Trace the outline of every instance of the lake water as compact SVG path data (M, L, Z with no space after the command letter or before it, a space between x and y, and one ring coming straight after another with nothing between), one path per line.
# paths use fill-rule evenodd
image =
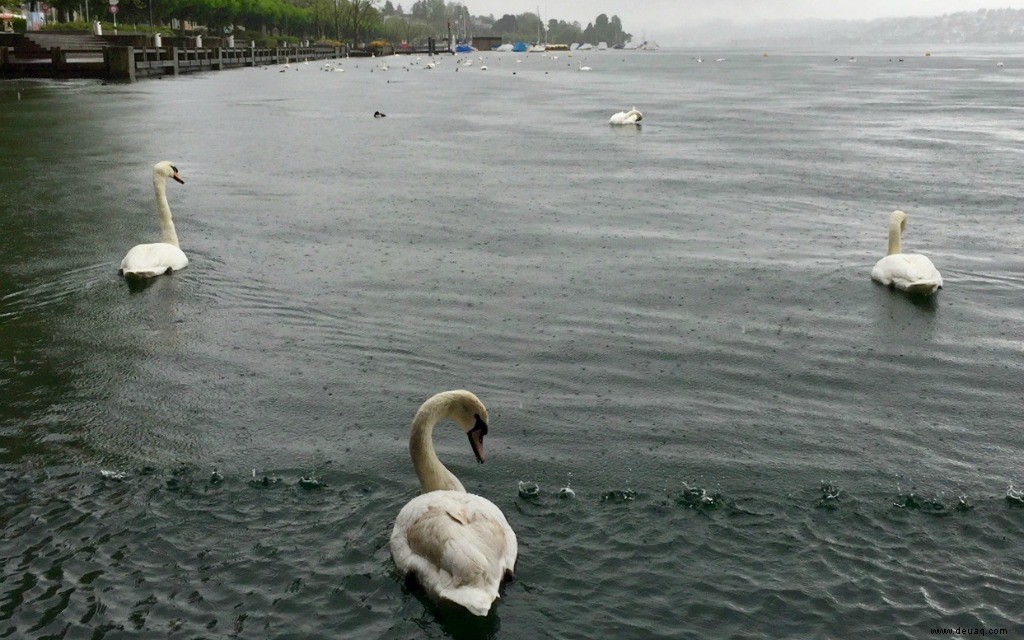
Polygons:
M469 68L447 58L427 72L424 59L344 60L345 72L323 73L318 64L239 70L112 86L88 82L0 82L0 638L432 638L927 637L937 627L1024 631L1024 510L1007 495L1023 485L1024 225L1020 187L1024 178L1024 53L908 48L881 52L591 52L584 54L484 54ZM451 427L434 431L439 455L466 486L501 507L520 538L517 577L486 620L435 609L397 576L386 545L395 514L419 489L407 452L408 425L419 404L437 391L472 389L490 409L489 462L477 466L464 436ZM160 238L149 177L153 163L175 162L187 184L169 183L168 196L189 268L131 290L116 271L128 247ZM871 282L869 269L885 253L888 216L897 207L910 214L903 249L930 255L946 286L930 301L913 300ZM635 106L644 112L643 128L607 126L611 113ZM539 486L538 496L520 496L520 482ZM299 486L312 473L322 487Z

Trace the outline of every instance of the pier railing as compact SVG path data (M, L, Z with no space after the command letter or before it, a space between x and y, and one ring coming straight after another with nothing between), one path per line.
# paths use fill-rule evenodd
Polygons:
M133 82L139 78L235 68L340 58L345 52L343 48L321 46L261 48L255 47L226 48L155 47L107 46L100 51L51 48L49 59L21 59L16 48L0 46L0 77L45 77L66 78L70 77L97 78Z

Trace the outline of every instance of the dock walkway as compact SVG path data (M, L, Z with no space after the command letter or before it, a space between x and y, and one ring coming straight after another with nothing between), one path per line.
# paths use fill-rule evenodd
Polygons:
M125 46L112 43L104 38L85 34L36 33L11 35L0 33L0 78L91 78L133 82L140 78L276 64L338 58L345 54L345 49L324 46L266 48L238 47L139 46ZM143 43L149 39L141 36L134 42Z

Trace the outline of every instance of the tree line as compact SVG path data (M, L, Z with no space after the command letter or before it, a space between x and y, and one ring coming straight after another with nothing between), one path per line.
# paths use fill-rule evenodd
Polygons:
M554 43L588 42L595 44L602 41L614 44L628 41L632 36L623 31L620 18L602 14L586 26L553 19L542 25L540 17L535 13L507 14L498 19L491 16L473 16L464 3L441 0L415 0L407 9L388 0L340 0L120 0L118 18L120 23L148 23L167 24L176 19L206 26L211 33L227 32L237 27L263 34L290 35L311 39L350 42L358 45L378 38L392 43L421 41L429 37L446 38L450 30L457 39L481 34L480 25L491 28L489 35L501 36L506 42L541 40ZM107 17L108 0L50 0L50 4L67 17L87 6L91 18Z

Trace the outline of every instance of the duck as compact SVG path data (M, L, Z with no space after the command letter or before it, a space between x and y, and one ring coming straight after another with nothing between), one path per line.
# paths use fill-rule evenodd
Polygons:
M486 498L467 492L457 477L440 462L433 447L432 436L434 426L447 418L467 434L476 461L484 463L483 438L489 431L487 409L476 395L467 390L453 390L435 394L423 403L413 418L409 444L410 453L423 493L409 501L397 515L390 539L391 556L402 575L414 577L431 599L440 603L453 603L478 616L487 616L498 597L500 584L512 577L518 554L518 543L515 533L499 508Z
M630 110L616 113L609 119L609 124L616 125L627 125L632 124L639 125L641 120L643 119L643 114L634 107Z
M905 229L908 215L899 209L891 213L888 235L888 254L875 264L871 272L871 278L877 282L913 294L931 295L944 286L941 275L928 257L921 254L901 253L901 233Z
M387 115L383 113L378 110L373 115L374 118L383 118Z
M136 245L127 252L120 265L119 274L127 278L147 278L170 273L187 267L189 260L180 248L166 195L166 179L170 178L179 183L184 184L177 168L169 161L162 161L153 166L153 183L155 192L157 213L160 220L161 230L161 242Z

